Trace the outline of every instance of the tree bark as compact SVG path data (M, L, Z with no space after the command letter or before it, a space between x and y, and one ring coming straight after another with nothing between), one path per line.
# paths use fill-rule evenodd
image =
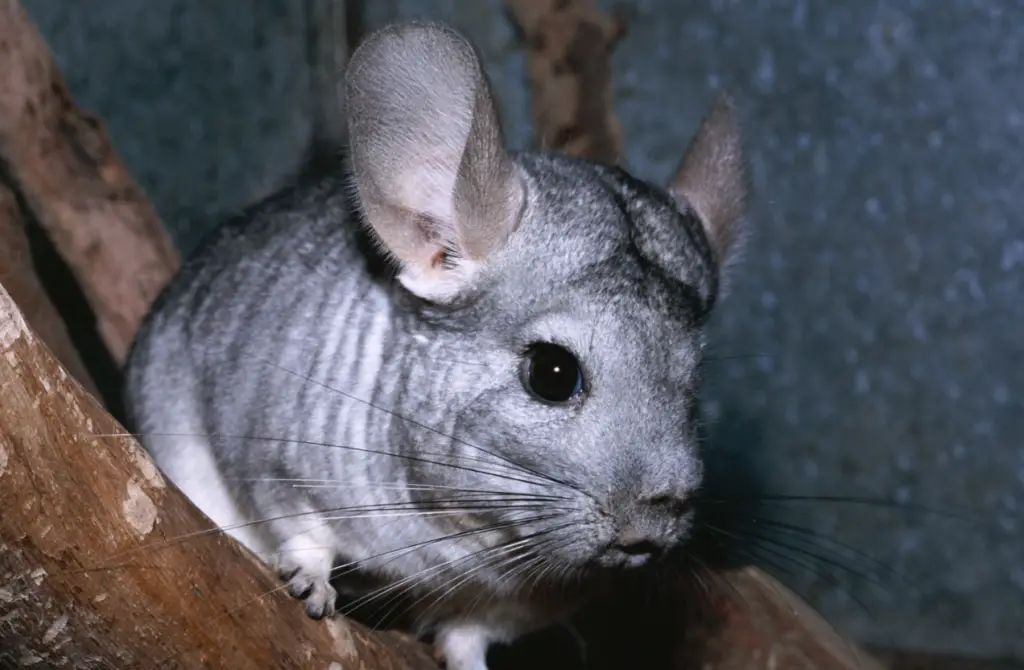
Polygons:
M615 44L624 33L625 25L621 18L600 11L592 0L508 0L506 5L525 38L534 132L538 144L542 147L612 164L618 163L622 157L622 130L614 110L610 61L609 56Z
M866 649L841 635L814 610L782 584L755 566L720 572L720 592L712 604L712 614L691 612L691 616L684 619L676 667L680 670L691 667L692 659L700 657L702 670L750 670L754 668L772 668L778 670L883 670L883 666Z
M233 670L306 669L338 670L358 667L370 670L436 669L423 647L397 634L373 633L342 618L317 623L304 614L301 604L285 594L279 581L259 560L213 526L155 467L143 450L60 365L32 331L5 288L0 290L0 510L0 667L91 668L229 668Z
M0 0L0 156L34 215L74 273L96 316L98 329L116 362L122 364L133 336L150 303L179 265L178 254L151 205L116 153L100 119L76 107L48 47L18 0Z
M98 397L98 392L79 354L72 341L65 323L56 307L50 299L34 268L30 246L17 198L12 191L0 182L0 285L6 286L14 300L23 310L26 320L64 366L89 392Z

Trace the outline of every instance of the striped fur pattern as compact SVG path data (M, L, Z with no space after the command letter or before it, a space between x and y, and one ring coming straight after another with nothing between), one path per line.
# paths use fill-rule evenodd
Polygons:
M723 97L706 120L669 188L655 187L616 169L556 154L505 152L486 81L472 46L444 25L415 23L389 27L366 41L353 59L348 76L351 165L295 184L224 224L193 254L154 305L136 340L126 374L129 421L165 474L214 522L276 567L313 617L333 614L338 586L358 604L406 602L407 621L419 633L432 633L451 670L485 670L487 647L565 618L601 581L648 559L623 549L629 542L668 547L686 540L692 518L685 502L702 480L693 414L703 325L720 292L720 270L737 238L743 175L731 107ZM580 396L567 404L545 403L524 389L525 353L537 342L555 343L576 355L586 383Z

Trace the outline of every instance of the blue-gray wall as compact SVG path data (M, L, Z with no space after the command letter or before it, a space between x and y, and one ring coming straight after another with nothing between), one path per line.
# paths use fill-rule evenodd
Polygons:
M815 505L803 519L821 532L880 558L902 574L885 578L881 589L848 577L833 585L800 568L791 581L842 628L872 641L984 652L1024 652L1024 521L1024 306L1020 293L1024 264L1024 69L1024 3L994 0L896 1L640 0L631 4L630 32L615 54L618 109L625 127L630 165L643 176L661 180L677 160L715 87L728 86L741 103L757 188L757 230L732 296L720 311L711 397L747 447L756 449L773 492L888 497L902 502L976 510L991 527L864 507ZM104 115L121 152L185 250L221 214L263 195L294 168L309 137L311 97L305 58L307 28L299 0L148 0L23 0L56 51L78 101ZM490 63L513 144L523 146L530 136L522 58L497 2L374 1L368 17L372 24L398 14L448 18L479 41Z

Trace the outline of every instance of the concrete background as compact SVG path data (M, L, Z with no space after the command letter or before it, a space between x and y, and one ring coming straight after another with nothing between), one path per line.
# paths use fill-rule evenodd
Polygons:
M969 512L986 523L952 521L930 514L826 503L789 505L802 523L891 565L900 575L882 575L879 586L848 574L825 580L828 564L791 564L783 576L843 630L869 641L971 652L1024 654L1024 443L1024 306L1019 288L1024 267L1024 70L1024 3L992 0L898 1L641 0L628 4L630 32L615 54L617 105L625 128L630 166L643 177L663 180L679 157L716 87L729 87L740 104L757 189L755 237L729 300L720 308L708 395L742 457L754 458L772 493L867 496ZM270 191L295 168L309 139L312 107L303 3L293 0L220 1L194 0L22 0L52 45L80 103L105 116L118 148L186 252L218 217ZM523 61L499 2L374 0L366 17L372 26L394 16L431 16L450 20L481 44L498 91L512 145L522 146L530 139ZM875 571L869 559L854 557L858 570Z

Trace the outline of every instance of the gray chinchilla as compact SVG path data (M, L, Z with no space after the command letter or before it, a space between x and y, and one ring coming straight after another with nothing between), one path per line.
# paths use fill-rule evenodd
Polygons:
M336 608L332 573L370 576L377 585L361 599L411 597L416 632L432 635L450 670L486 670L486 649L565 618L587 597L589 585L647 563L688 538L692 523L690 503L703 475L697 440L695 389L706 321L744 228L747 180L733 108L723 94L707 115L666 189L613 168L559 154L506 151L490 89L475 50L464 37L439 23L413 22L389 26L366 39L347 69L348 164L325 176L300 181L225 224L189 259L155 304L136 339L127 371L127 417L164 473L213 521L277 568L312 617L331 615Z

